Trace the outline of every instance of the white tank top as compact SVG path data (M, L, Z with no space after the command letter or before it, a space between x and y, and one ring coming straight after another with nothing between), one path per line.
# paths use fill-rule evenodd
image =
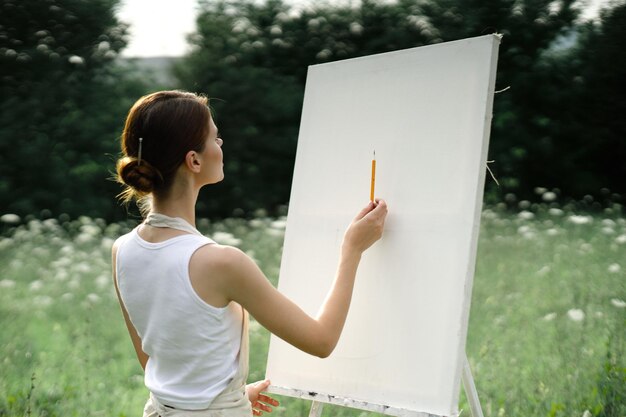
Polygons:
M208 408L215 397L226 388L238 369L243 315L242 307L233 302L223 308L214 307L203 301L192 287L189 276L189 262L193 253L202 246L216 243L207 237L190 234L183 235L158 243L150 243L140 238L135 229L119 239L116 262L116 274L120 295L131 321L142 341L142 349L149 357L145 371L145 385L161 403L182 409L195 410Z

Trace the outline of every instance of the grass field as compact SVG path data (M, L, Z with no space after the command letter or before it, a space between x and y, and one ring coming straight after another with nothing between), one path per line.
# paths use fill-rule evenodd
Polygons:
M622 205L611 203L603 209L586 210L583 203L562 206L524 203L514 212L500 204L483 210L467 346L467 350L485 416L626 416L626 222ZM2 216L4 231L0 246L0 416L140 416L147 392L113 292L110 274L110 247L115 238L133 227L134 223L107 224L91 218L30 220L10 228L11 216ZM255 258L272 282L277 282L285 219L260 216L251 220L229 219L219 222L199 221L199 229L221 243L236 245ZM269 334L256 323L251 323L251 381L263 379ZM282 403L273 416L308 416L309 402L280 397ZM325 406L323 416L371 416L375 414L339 407ZM462 415L469 415L466 402L461 398Z

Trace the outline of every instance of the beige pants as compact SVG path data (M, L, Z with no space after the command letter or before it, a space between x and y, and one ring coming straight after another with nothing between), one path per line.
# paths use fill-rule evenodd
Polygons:
M248 417L252 416L252 408L245 389L248 372L248 359L249 355L248 342L248 315L244 309L241 345L239 356L239 367L236 374L233 379L220 395L219 394L207 409L201 410L183 410L170 408L162 404L151 394L144 408L143 417Z

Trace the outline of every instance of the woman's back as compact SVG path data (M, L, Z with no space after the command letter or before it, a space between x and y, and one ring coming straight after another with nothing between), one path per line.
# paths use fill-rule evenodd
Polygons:
M237 371L242 329L243 312L241 307L233 302L223 308L214 307L203 301L193 289L189 276L189 260L200 247L215 243L206 237L189 234L180 235L157 243L151 243L141 238L136 229L119 239L117 246L116 273L119 292L131 320L141 339L142 349L150 358L146 366L145 383L152 393L165 404L184 409L205 409L211 402L228 384Z

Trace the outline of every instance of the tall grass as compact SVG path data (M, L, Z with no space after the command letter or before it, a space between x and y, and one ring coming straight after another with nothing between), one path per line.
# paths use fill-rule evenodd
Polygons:
M572 206L522 203L523 210L512 212L500 203L483 211L467 346L467 350L485 416L626 416L626 222L620 205L614 204L591 215ZM29 220L14 226L5 224L0 246L0 416L139 416L147 396L140 368L122 320L110 277L110 248L114 239L134 226L131 222L108 224L101 220L83 217L72 221L68 219ZM285 218L269 219L262 214L251 220L233 218L218 222L199 221L199 229L221 243L237 245L254 258L272 281L277 281L285 223ZM269 336L260 325L251 322L251 381L263 379ZM281 397L282 403L274 416L307 416L310 402ZM374 414L333 406L325 406L323 416L362 416ZM464 396L459 407L468 409ZM5 222L15 221L11 216L2 216Z

